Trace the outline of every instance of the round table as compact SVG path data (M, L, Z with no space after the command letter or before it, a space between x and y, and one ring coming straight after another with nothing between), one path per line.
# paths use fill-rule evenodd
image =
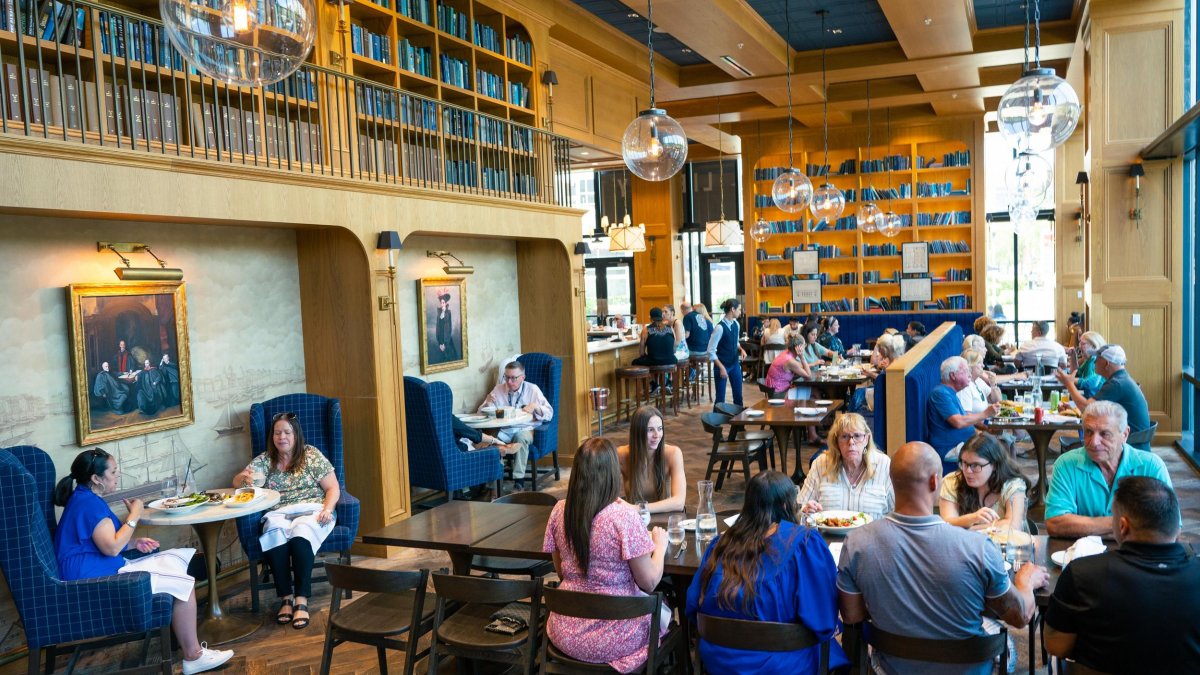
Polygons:
M224 613L221 608L216 565L219 534L226 520L269 510L279 503L281 496L278 491L262 488L256 489L263 494L252 506L238 508L217 504L205 505L185 513L172 514L163 510L146 507L139 523L160 526L191 525L199 538L207 566L209 589L209 606L207 614L201 617L197 629L199 639L211 645L220 645L250 635L262 625L262 617L257 615L233 615ZM232 487L209 492L233 492Z
M518 414L501 418L497 417L491 417L481 420L473 421L463 420L464 423L475 429L500 429L506 427L533 423L533 417L531 413L521 411Z

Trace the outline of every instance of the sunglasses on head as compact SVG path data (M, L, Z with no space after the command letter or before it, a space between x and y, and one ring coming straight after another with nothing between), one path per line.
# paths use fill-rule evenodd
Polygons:
M293 421L297 419L297 415L292 412L281 412L273 416L272 422L283 420Z

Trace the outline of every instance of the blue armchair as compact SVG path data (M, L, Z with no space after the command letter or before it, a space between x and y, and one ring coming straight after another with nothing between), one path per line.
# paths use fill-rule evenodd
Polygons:
M557 452L559 423L561 410L559 406L561 384L562 360L547 353L527 353L517 359L524 365L527 381L536 385L541 389L554 411L552 419L534 430L533 444L530 448L528 469L532 471L532 489L537 492L539 472L537 464L538 460L548 455L552 455L555 481L560 480L560 470Z
M456 490L495 481L498 495L504 469L497 447L465 452L455 440L452 431L452 390L443 382L428 382L406 375L404 381L406 435L410 482L414 486L446 491L450 500Z
M54 466L45 452L25 445L16 452L0 451L0 565L21 619L29 651L28 674L37 674L41 668L42 648L49 648L47 672L52 672L57 645L103 638L97 646L111 644L113 639L124 640L144 639L152 631L159 632L161 655L153 667L168 675L173 672L170 629L174 599L169 595L152 593L149 573L139 572L65 582L61 580L43 506L47 494L43 489L47 474L53 482ZM87 645L72 645L78 650Z
M303 393L285 395L260 403L252 404L249 416L252 456L256 456L265 451L271 418L278 413L291 412L296 414L307 444L318 448L332 464L339 484L341 494L335 509L337 521L333 530L323 543L317 554L336 552L340 563L350 564L350 548L356 537L360 516L360 501L346 491L344 472L342 423L339 399ZM259 541L261 513L237 518L238 536L249 562L253 611L258 612L260 606L259 591L275 587L269 580ZM326 577L314 577L313 581L325 581ZM319 558L315 567L323 567Z

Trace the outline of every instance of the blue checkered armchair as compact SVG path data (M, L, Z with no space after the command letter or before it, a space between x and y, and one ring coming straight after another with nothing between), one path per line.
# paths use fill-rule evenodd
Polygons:
M21 619L29 652L28 673L39 673L43 647L48 649L48 672L52 671L57 645L101 638L141 639L154 630L159 633L162 650L160 668L165 675L172 673L171 640L169 630L174 600L169 594L152 594L149 573L137 572L73 581L61 581L48 525L48 518L43 508L48 494L45 488L47 475L53 486L54 466L45 452L25 445L16 451L0 451L0 566Z
M404 376L406 438L410 479L412 485L446 492L451 500L455 491L502 479L504 471L498 448L490 448L465 452L454 438L451 419L453 402L452 391L445 382L427 382L411 376Z
M344 471L342 418L338 399L303 393L284 395L264 402L252 404L249 417L252 453L255 457L265 451L271 419L277 414L287 412L295 413L307 444L318 448L332 464L340 487L340 497L335 509L337 518L335 527L323 543L317 554L336 552L341 564L350 564L350 549L356 537L360 516L360 501L346 491ZM267 578L267 571L259 541L261 512L237 518L238 535L249 561L253 611L259 611L259 591L275 587ZM327 578L314 576L313 581L323 581ZM316 566L322 566L319 559Z
M560 480L560 470L557 452L560 411L559 403L560 399L562 360L547 353L527 353L518 358L525 369L526 381L538 386L555 412L550 422L544 423L534 430L533 444L530 449L529 468L532 472L532 489L538 491L538 460L548 455L552 456L555 481Z

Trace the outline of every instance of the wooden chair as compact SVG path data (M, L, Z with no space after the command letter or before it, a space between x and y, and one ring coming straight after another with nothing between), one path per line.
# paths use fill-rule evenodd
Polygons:
M713 447L710 453L705 479L710 481L715 465L720 461L715 488L719 490L727 473L731 473L733 461L741 461L744 479L748 483L752 475L749 467L750 461L755 460L759 462L761 468L765 468L767 464L765 450L766 446L763 441L726 441L723 426L729 422L730 416L716 412L701 414L701 422L705 431L711 434L713 439Z
M946 664L967 664L989 662L1000 656L1000 673L1006 673L1008 664L1007 629L1003 627L998 634L959 639L931 639L897 635L879 629L868 621L860 629L864 639L859 640L858 657L859 674L866 675L871 672L865 647L869 645L879 652L900 658Z
M546 610L568 617L603 620L619 620L650 616L650 636L661 634L660 616L665 597L660 593L644 596L616 596L565 590L549 586L543 589ZM592 663L576 660L564 654L547 639L541 642L542 673L567 675L617 672L606 663ZM634 672L650 675L666 663L673 650L677 651L676 657L682 664L687 658L687 649L679 625L673 625L661 641L650 639L648 649L648 659Z
M418 639L433 628L433 612L426 609L425 601L438 599L426 593L430 571L396 571L372 569L328 563L326 568L330 583L335 590L360 591L366 593L342 610L340 593L333 593L320 670L321 675L329 675L334 647L345 642L351 642L376 646L381 675L387 674L386 649L396 649L405 651L404 674L411 675L418 660L429 653L428 649L418 651Z
M773 431L764 426L757 429L749 429L742 427L731 426L727 441L760 441L764 443L766 452L769 459L771 468L775 468L775 456L774 445L775 435ZM727 402L721 402L714 405L715 411L731 417L735 417L743 412L746 407Z
M430 646L429 675L437 675L441 660L444 655L501 663L523 665L525 675L534 674L539 653L539 641L544 621L541 601L542 579L508 580L435 573L432 577L437 598L433 632ZM485 627L492 622L492 614L510 603L519 601L530 598L530 624L527 630L511 636L486 631ZM447 603L463 603L452 613L448 612Z
M820 645L819 667L817 672L821 675L826 675L829 671L830 647L829 641L822 642L812 631L802 624L722 618L698 613L697 624L699 636L711 644L727 648L753 651L776 652L796 651Z
M471 569L483 572L489 576L506 575L530 576L532 578L540 578L554 571L553 565L551 561L491 556L477 556L472 557ZM496 499L493 503L504 503L533 505L554 506L559 499L547 493L535 492L516 492Z

